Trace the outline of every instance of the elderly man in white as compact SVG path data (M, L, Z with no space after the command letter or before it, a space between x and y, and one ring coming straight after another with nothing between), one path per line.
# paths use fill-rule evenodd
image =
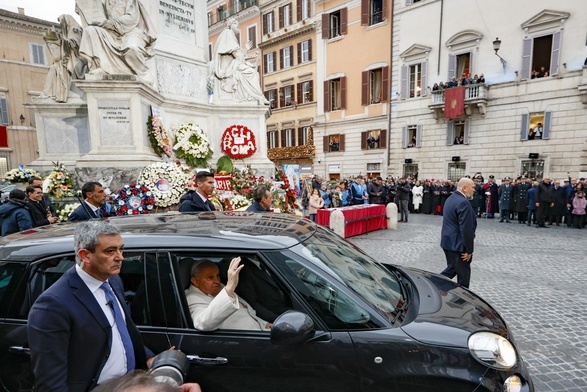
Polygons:
M266 331L270 329L272 324L257 317L254 309L234 292L238 284L240 270L245 266L239 264L241 260L238 256L232 260L227 274L228 278L226 286L221 284L218 265L208 260L203 260L194 264L191 271L191 285L186 291L186 296L195 328L204 331L209 331L220 329L253 330Z

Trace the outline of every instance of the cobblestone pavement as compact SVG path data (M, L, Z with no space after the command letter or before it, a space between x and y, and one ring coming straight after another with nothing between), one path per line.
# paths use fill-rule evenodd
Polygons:
M513 332L518 347L527 363L537 392L558 391L572 392L587 391L587 230L582 230L552 226L546 229L516 223L498 223L497 219L479 219L472 267L471 290L489 302L504 318ZM350 240L380 262L409 266L435 272L443 271L446 263L439 244L442 217L416 214L410 214L409 223L398 223L398 231L382 230L351 238Z

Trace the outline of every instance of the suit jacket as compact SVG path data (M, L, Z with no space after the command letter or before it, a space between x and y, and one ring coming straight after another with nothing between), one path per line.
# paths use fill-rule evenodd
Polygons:
M197 192L189 192L180 199L181 202L179 210L181 212L191 212L212 211L216 210L213 204L204 202Z
M272 323L280 315L288 309L285 303L285 299L283 293L275 281L269 274L258 267L252 262L247 260L242 263L244 267L240 273L239 283L235 291L242 298L251 305L259 317Z
M93 219L98 219L99 217L93 211L91 207L84 201L83 201L81 205L76 208L70 215L68 218L67 222L85 221Z
M28 318L28 336L33 372L35 376L35 390L40 392L51 391L59 392L66 391L72 392L87 391L94 387L110 353L112 330L107 318L93 295L73 267L39 297L33 305ZM124 311L127 325L134 349L137 368L146 368L146 358L153 353L145 349L139 332L132 320L123 292L122 281L118 275L108 279Z
M255 201L245 210L248 212L269 212L269 210L264 209L260 204L259 202Z
M202 331L210 331L218 329L262 330L269 330L264 327L268 322L257 317L253 308L245 301L237 297L237 306L235 306L224 288L220 292L216 297L212 297L203 293L203 292L191 284L186 291L186 297L195 328Z
M42 202L37 202L30 199L27 203L34 223L34 227L44 226L51 224L47 218L47 212L45 206Z
M446 201L443 210L443 221L441 233L441 247L446 250L472 254L474 250L474 244L475 232L477 224L475 212L470 203L463 194L456 190Z

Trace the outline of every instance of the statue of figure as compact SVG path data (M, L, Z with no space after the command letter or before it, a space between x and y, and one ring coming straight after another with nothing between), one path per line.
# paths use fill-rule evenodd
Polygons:
M135 74L152 85L153 80L146 63L154 54L153 46L156 39L155 31L145 8L139 0L76 0L76 11L80 16L85 27L80 46L80 54L87 59L91 79L99 79L108 74Z
M69 15L62 15L58 18L61 28L60 32L53 30L47 32L44 38L48 48L53 58L53 63L50 67L46 79L44 88L39 99L51 98L58 102L67 102L68 95L72 78L78 79L82 79L87 68L85 61L79 57L79 45L82 34L82 27Z
M221 83L221 89L227 92L232 93L236 101L257 101L264 106L269 104L261 89L259 74L257 71L257 54L248 56L248 52L252 47L252 41L247 42L245 49L240 47L237 37L239 33L238 24L237 20L233 18L227 18L227 27L220 35L217 41L214 57L214 73Z

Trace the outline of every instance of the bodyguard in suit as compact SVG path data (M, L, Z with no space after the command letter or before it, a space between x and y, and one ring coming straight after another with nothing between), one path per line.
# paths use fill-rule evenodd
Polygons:
M254 189L253 194L253 198L254 202L245 210L251 212L270 212L270 208L273 202L273 197L270 191L267 186L262 185Z
M444 251L447 262L447 266L441 274L451 279L457 276L457 283L461 286L469 288L470 278L470 265L473 256L475 232L477 224L475 213L469 201L472 197L475 191L475 184L470 178L462 178L457 185L457 190L453 192L446 202L443 209L443 221L441 235L441 246Z
M215 188L214 175L207 171L199 171L196 176L196 185L197 187L195 191L190 191L181 197L179 212L191 212L212 211L216 211L214 204L209 200Z
M209 331L220 329L253 330L262 331L271 329L271 324L257 316L255 311L247 302L240 298L234 293L239 281L239 274L243 267L240 263L240 256L231 260L227 273L228 277L226 287L221 284L218 266L209 260L201 260L195 263L191 270L191 286L185 291L187 301L195 328L204 331Z
M102 186L99 182L87 182L82 187L82 193L85 199L70 215L67 222L83 221L100 218L107 215L103 207L106 200L106 195Z
M123 258L122 249L124 244L117 228L103 221L88 221L81 224L75 229L74 242L76 253L76 266L67 271L57 282L39 296L29 313L28 332L32 366L35 377L35 390L41 392L49 391L62 392L87 391L108 380L125 374L138 368L147 368L147 358L153 354L144 347L138 330L132 320L124 298L123 286L119 274Z

